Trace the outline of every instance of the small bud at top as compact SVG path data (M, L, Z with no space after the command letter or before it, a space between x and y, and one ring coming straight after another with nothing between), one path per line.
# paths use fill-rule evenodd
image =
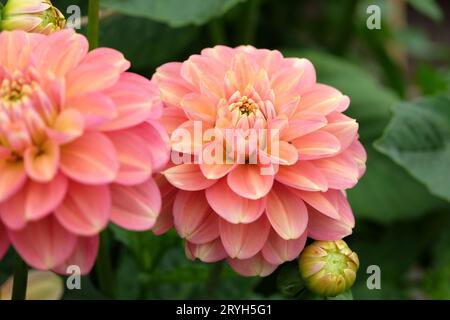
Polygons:
M57 8L53 6L50 0L8 0L2 11L1 24L1 30L22 30L28 32L47 34L49 34L65 27L65 19L62 13Z
M359 262L357 254L351 250L342 239L337 241L317 241L305 248L301 254L299 261L300 273L305 282L305 284L310 291L323 296L335 296L348 290L353 284L356 278L356 273L359 267Z

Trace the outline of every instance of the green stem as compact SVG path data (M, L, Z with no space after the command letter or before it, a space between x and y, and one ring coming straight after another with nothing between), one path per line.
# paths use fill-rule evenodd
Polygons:
M215 263L212 267L209 272L208 278L205 287L205 299L214 299L216 298L216 294L217 288L219 284L220 278L224 265L223 261L220 261Z
M26 296L28 277L28 268L26 264L17 252L16 257L14 271L13 287L12 294L12 300L25 300Z
M99 44L99 18L100 0L89 0L88 15L88 19L87 36L89 43L90 48L91 50L97 48Z
M112 268L110 255L109 248L109 239L108 234L106 229L100 234L100 245L99 252L97 260L96 268L100 289L104 295L110 298L114 298L114 277Z

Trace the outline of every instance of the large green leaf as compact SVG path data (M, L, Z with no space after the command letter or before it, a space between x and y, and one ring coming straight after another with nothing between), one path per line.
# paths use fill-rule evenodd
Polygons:
M436 0L408 0L409 4L415 8L418 11L432 19L437 22L442 21L443 17L444 19L444 14Z
M384 129L388 123L391 116L391 107L400 100L391 91L380 85L370 73L355 64L322 52L314 51L305 51L299 52L287 51L288 55L306 57L312 61L316 69L318 81L334 86L350 97L351 101L350 107L346 113L357 120L360 126L359 131L361 139L368 153L367 170L365 175L354 189L348 190L348 195L356 216L366 218L380 222L391 222L396 220L412 218L426 213L442 205L440 201L431 196L423 185L416 181L402 168L384 155L373 149L372 144L374 140L381 136Z
M376 144L376 148L390 157L397 163L405 168L413 176L426 185L431 193L444 199L450 201L450 98L440 96L399 104L394 110L394 116L383 136Z
M193 24L200 25L215 17L219 16L223 14L236 4L246 0L104 0L101 2L103 7L128 15L148 18L160 22L166 23L173 27L179 27Z

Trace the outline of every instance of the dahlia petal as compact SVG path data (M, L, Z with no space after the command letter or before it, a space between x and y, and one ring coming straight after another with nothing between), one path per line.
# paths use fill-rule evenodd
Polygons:
M214 212L210 208L206 200L204 192L193 192L179 191L174 202L173 208L174 224L177 231L180 236L195 244L200 244L209 242L217 238L219 235L218 219Z
M308 227L308 237L316 240L331 241L338 240L343 238L351 234L353 225L344 220L339 220L333 219L310 207L308 209L309 218Z
M8 230L9 238L12 244L27 264L36 269L47 270L54 268L64 262L71 254L76 244L76 236L65 229L59 223L52 215L38 221L28 223L25 227L18 231Z
M214 185L207 189L205 193L209 204L216 213L224 219L231 223L237 224L240 223L251 223L257 220L262 214L265 208L265 199L251 200L240 196L232 191L224 178Z
M142 231L147 230L153 227L155 223L161 208L161 198L159 189L154 180L151 178L139 185L131 186L123 186L118 184L114 184L110 186L112 200L111 219L113 222L123 228L130 230Z
M255 222L247 224L233 224L221 219L219 225L220 238L225 249L231 258L247 259L258 253L263 247L268 237L270 230L270 225L265 216L262 216Z
M60 159L60 153L59 146L52 140L47 140L39 149L33 146L27 149L24 155L24 163L26 171L29 177L34 180L42 183L48 182L54 178L57 173L59 163Z
M359 174L359 169L358 165L349 152L345 152L336 156L312 161L312 162L322 173L326 179L328 183L329 188L336 189L346 189L351 188L355 186L358 180Z
M353 142L356 139L358 131L358 124L355 120L340 113L335 112L327 116L328 124L322 129L334 135L340 141L341 151L347 149Z
M170 145L169 138L166 131L159 121L149 120L143 125L145 126L150 125L139 133L145 138L147 142L152 142L148 145L152 151L152 161L153 173L161 171L166 165L170 159Z
M213 103L206 97L196 93L192 93L185 96L182 100L181 105L191 120L197 120L210 122L214 122L216 117L216 109Z
M323 131L316 131L298 138L292 140L292 144L296 147L299 153L299 160L306 160L315 159L332 156L337 153L341 150L341 146L339 140L333 135L327 132Z
M249 277L256 276L264 277L269 275L276 270L277 266L278 265L272 264L265 260L261 253L259 253L254 256L248 259L229 259L227 260L232 269L238 273L243 276Z
M261 252L265 260L274 265L279 265L287 261L291 261L297 258L303 249L305 245L307 237L307 232L304 232L299 238L290 240L286 240L282 238L272 229L269 237L264 247Z
M335 190L329 190L326 192L305 192L300 190L295 192L307 203L314 208L323 214L333 219L340 220L340 214L339 212L340 208L339 203L339 198L344 196L341 191Z
M298 109L297 108L299 115L303 112L315 112L319 113L323 115L327 115L339 108L342 109L343 107L343 102L346 102L348 98L335 88L322 84L318 84L309 90L309 91L302 95L300 103Z
M62 275L68 275L68 267L74 265L79 267L82 275L86 275L90 273L93 267L98 253L99 243L99 237L100 236L96 235L91 237L78 237L76 243L75 247L71 255L60 265L53 268L53 272L54 271Z
M296 163L298 159L298 152L295 146L285 141L278 141L280 142L272 143L272 148L271 153L272 163L273 163L290 166Z
M109 121L110 121L118 116L118 113L116 109L116 105L114 104L113 100L106 95L101 93L95 92L79 96L76 96L68 100L67 103L70 107L79 111L83 115L84 119L85 129L91 129L96 128Z
M163 114L160 120L159 121L164 127L169 134L172 134L173 131L181 125L188 120L188 119L185 113L181 108L177 107L167 107L163 109Z
M158 118L162 115L162 104L157 87L147 79L137 74L127 72L120 75L120 79L110 88L104 91L107 96L112 99L116 105L118 114L116 118L102 126L102 130L107 131L117 130L135 126L146 120Z
M4 201L17 192L24 184L27 178L26 172L22 161L13 161L7 158L0 158L0 202Z
M66 109L61 112L58 116L52 128L47 130L47 133L53 141L55 141L59 144L64 144L72 141L79 137L83 134L84 128L84 119L82 114L78 110L74 109Z
M190 154L199 154L203 149L203 133L211 126L201 121L200 126L198 121L188 120L182 124L176 129L172 133L170 138L172 150L175 151Z
M281 136L282 139L286 141L290 141L323 128L327 123L327 119L322 115L318 113L308 113L306 112L301 114L301 116L297 118L293 118L289 119L289 125L287 129L283 133Z
M202 244L194 244L190 242L186 241L185 246L185 252L187 257L192 260L198 259L202 261L207 263L211 263L219 261L226 258L227 254L221 242L220 237L210 242Z
M88 63L102 61L100 62L105 63L111 65L115 67L119 73L125 72L126 70L130 68L130 62L125 59L124 55L120 52L116 50L108 48L96 48L88 53L84 59L83 58L83 63Z
M358 179L362 177L364 174L366 170L367 153L366 152L362 144L357 140L355 140L350 146L348 150L352 155L357 164L358 168L359 176L358 174Z
M267 199L266 214L270 223L277 233L285 240L297 239L302 235L305 230L308 223L308 213L305 205L301 198L282 185L276 184L269 194Z
M103 90L111 87L118 82L120 74L114 66L103 62L98 61L94 62L81 63L67 74L67 86L66 91L68 99L69 98L79 95Z
M1 221L0 222L0 262L6 253L9 247L9 241L8 237L7 232Z
M157 71L151 80L157 83L160 90L163 101L170 107L180 107L181 101L183 97L191 91L190 86L181 76L181 71L182 63L177 62L173 62L162 65L157 70Z
M212 163L214 164L209 164L205 162L201 162L199 166L201 171L206 178L215 180L219 179L223 177L236 168L237 164L220 164Z
M86 38L70 29L66 29L42 38L38 45L34 48L33 52L36 57L36 61L38 65L38 69L46 73L51 72L55 74L55 76L63 76L76 67L86 55L88 51L88 43Z
M79 184L74 182L70 182L68 191L66 197L60 205L55 211L55 216L64 228L77 235L84 236L92 236L98 233L105 228L110 217L111 205L111 198L110 191L107 185L97 186L91 186Z
M328 188L328 184L326 179L320 170L313 165L310 161L299 161L291 166L280 166L280 167L275 178L277 181L294 188L307 191L326 191Z
M164 171L163 174L170 183L176 187L183 190L189 191L193 191L202 190L207 188L213 185L218 180L207 179L202 173L200 169L199 165L193 164L183 164L176 166L172 167Z
M119 167L116 151L111 141L104 134L93 132L88 132L76 140L62 147L61 152L61 169L67 176L76 181L89 184L103 184L113 182L116 178Z
M152 228L152 232L157 235L160 235L166 232L174 226L172 210L174 201L178 190L171 186L173 189L170 193L164 194L161 189L161 194L163 195L162 200L162 204L160 212L153 227Z
M108 137L114 145L116 150L120 167L115 182L121 184L130 185L143 183L151 177L152 173L152 149L149 144L151 140L147 140L141 133L146 132L149 127L152 127L148 124L143 124L138 127L111 132L107 134Z
M0 35L0 65L10 70L22 69L28 65L30 59L32 48L32 39L42 39L42 36L37 36L29 34L21 31L17 31L13 34L12 32L2 32Z
M238 165L235 169L228 174L227 179L228 184L233 191L243 197L254 200L259 199L267 195L272 187L274 179L274 175L267 175L261 174L261 167L254 165Z
M67 180L62 174L58 174L53 180L47 183L39 183L31 181L28 181L24 189L13 196L4 202L0 204L0 215L5 224L10 228L15 230L23 228L28 221L35 221L40 219L51 213L61 202L66 194L67 186Z

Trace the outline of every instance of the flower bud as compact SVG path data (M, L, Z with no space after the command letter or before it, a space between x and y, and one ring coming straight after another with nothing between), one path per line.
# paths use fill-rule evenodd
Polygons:
M37 33L48 34L61 29L65 27L65 19L62 13L57 8L53 6L50 0L8 0L2 11L1 28L3 30L20 30Z
M300 273L305 282L306 287L312 292L324 296L335 296L348 290L353 284L356 278L356 273L359 267L359 260L357 254L351 250L342 239L337 241L317 241L305 248L301 254L299 260Z

